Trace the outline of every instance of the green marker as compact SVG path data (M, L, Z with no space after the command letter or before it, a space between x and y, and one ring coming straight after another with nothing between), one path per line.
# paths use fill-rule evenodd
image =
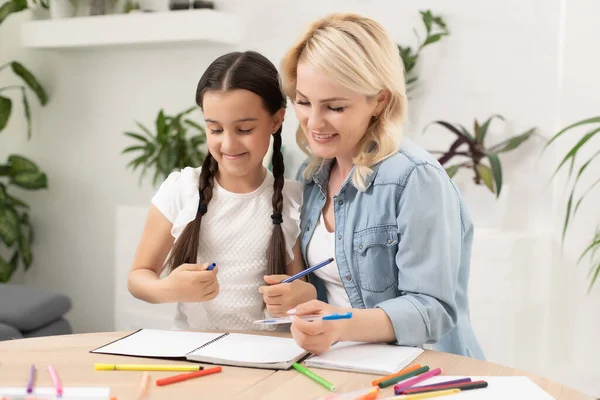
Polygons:
M424 366L420 368L402 375L380 382L378 385L381 388L385 388L389 386L393 385L401 381L414 376L419 375L428 371L429 371L430 367L428 366Z
M324 387L333 392L337 389L334 385L305 367L297 363L293 363L292 365L294 369L295 369L304 375L310 378Z

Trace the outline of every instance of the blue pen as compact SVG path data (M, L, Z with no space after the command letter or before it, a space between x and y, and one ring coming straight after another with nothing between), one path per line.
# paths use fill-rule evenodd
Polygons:
M317 315L299 316L293 316L296 318L300 318L307 321L312 321L320 319L323 320L333 320L348 319L352 318L352 312L349 312L340 314L336 313L322 316ZM267 324L267 325L292 323L291 317L283 317L277 318L254 321L255 324Z
M309 274L310 273L329 264L334 261L334 258L330 258L326 260L299 273L287 278L286 279L281 282L283 283L288 283Z
M211 263L213 264L210 264L208 268L206 269L210 271L212 270L216 267L216 263Z

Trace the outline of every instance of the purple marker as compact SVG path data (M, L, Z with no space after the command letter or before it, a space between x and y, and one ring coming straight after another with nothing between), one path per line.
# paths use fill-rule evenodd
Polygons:
M448 385L453 385L463 383L468 383L472 382L471 378L462 378L460 379L459 379L431 384L426 384L419 386L414 386L410 389L417 389L430 388Z
M27 386L27 393L30 394L33 392L33 388L35 373L35 366L33 365L31 365L30 369L29 380Z

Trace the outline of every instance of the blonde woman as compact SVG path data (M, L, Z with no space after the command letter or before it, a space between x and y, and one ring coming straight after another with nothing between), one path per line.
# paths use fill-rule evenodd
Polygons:
M295 318L291 329L296 342L308 351L321 354L337 341L394 342L402 345L419 346L479 358L483 355L470 324L467 292L473 228L469 214L455 186L439 163L424 150L401 135L407 108L403 69L396 45L379 23L355 14L333 14L312 24L281 61L285 92L293 102L300 127L297 136L298 145L310 156L298 173L305 186L301 222L301 242L303 255L309 266L333 256L336 261L310 275L320 299L301 304L288 313L297 315L353 311L353 318L345 320L310 322Z

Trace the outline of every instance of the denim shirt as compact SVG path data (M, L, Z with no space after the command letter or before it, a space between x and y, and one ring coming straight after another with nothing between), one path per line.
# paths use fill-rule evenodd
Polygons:
M473 227L469 214L457 189L440 164L427 152L405 137L399 151L373 167L363 192L351 182L352 172L333 198L335 225L335 256L341 280L353 308L379 308L386 312L392 323L397 343L401 345L419 346L480 359L485 359L471 326L469 316L468 287ZM306 163L298 171L297 179L304 182L304 197L301 218L301 244L303 256L307 259L307 248L325 203L331 161L324 163L310 180L300 178ZM327 301L324 284L312 273L308 279L316 286L319 300Z

